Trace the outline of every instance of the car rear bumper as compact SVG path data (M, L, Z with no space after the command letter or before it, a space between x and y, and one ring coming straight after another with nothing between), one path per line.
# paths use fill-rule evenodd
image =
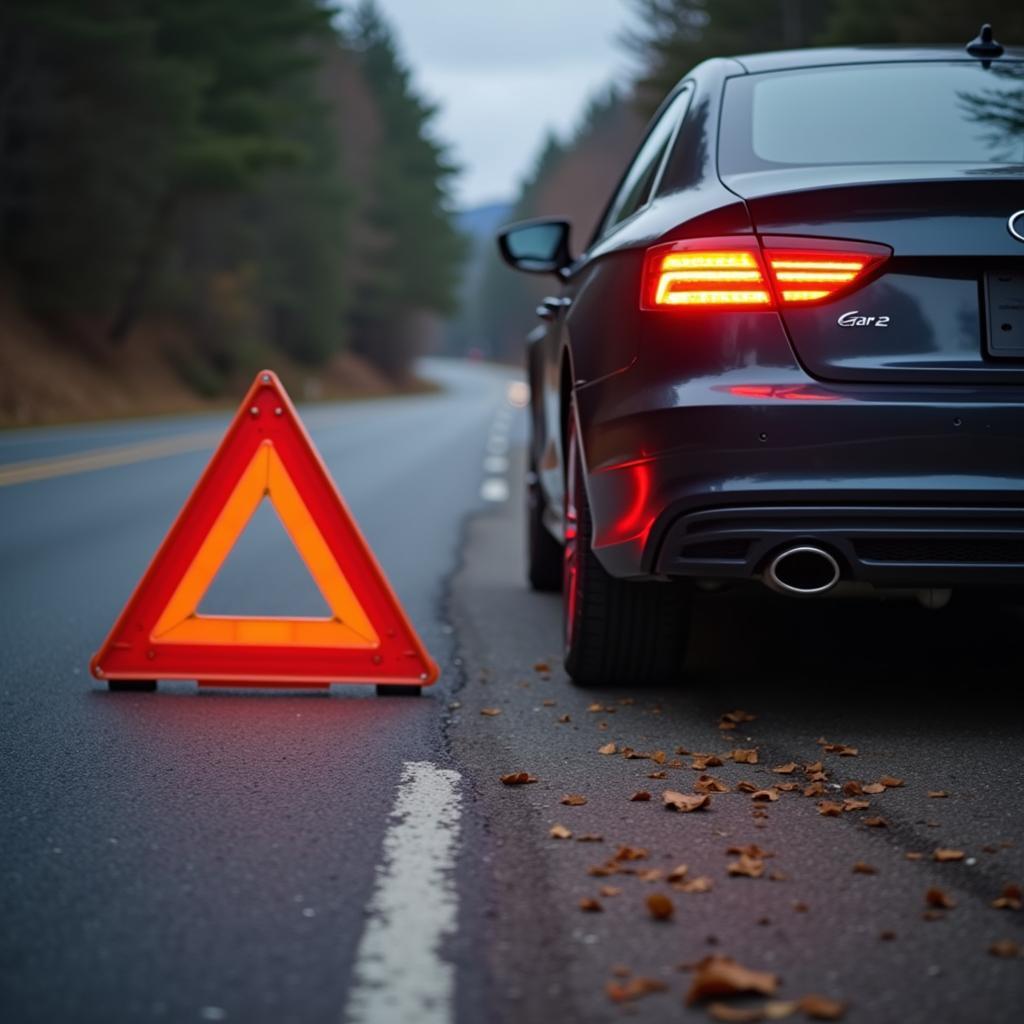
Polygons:
M791 543L814 541L836 555L846 578L884 586L950 586L960 584L1024 584L1024 390L1004 388L833 387L801 376L780 385L688 382L684 388L638 390L617 378L576 391L597 555L609 573L622 577L679 576L732 579L759 577L770 554Z

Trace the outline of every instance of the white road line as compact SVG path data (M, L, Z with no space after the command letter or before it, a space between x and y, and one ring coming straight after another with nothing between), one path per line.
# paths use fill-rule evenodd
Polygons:
M352 985L342 1020L347 1024L396 1024L407 1020L419 1024L449 1024L453 1020L454 966L441 958L440 944L456 930L457 894L453 873L460 832L461 798L458 787L461 777L457 771L442 769L429 762L406 762L383 846L383 857L377 868L374 891L367 905L368 919L356 953Z
M503 474L507 472L509 467L509 459L502 455L486 455L483 461L483 467L485 472L491 474Z
M509 448L509 442L507 438L497 435L493 435L487 440L486 449L489 454L495 454L502 455L506 454Z
M480 495L483 500L491 502L502 502L507 500L509 496L509 486L506 480L501 477L486 477L481 485L480 491Z

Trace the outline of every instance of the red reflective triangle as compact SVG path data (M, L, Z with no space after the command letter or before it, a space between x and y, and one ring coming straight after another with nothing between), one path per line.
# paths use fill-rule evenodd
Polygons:
M257 686L323 686L334 682L430 685L439 672L403 611L276 375L264 370L256 378L221 443L90 667L96 678L114 680L192 679L211 684ZM197 610L204 594L262 500L270 500L330 609L330 617L306 618L200 615Z

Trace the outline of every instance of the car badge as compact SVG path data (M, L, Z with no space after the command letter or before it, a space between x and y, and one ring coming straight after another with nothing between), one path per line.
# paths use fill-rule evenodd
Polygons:
M1008 230L1013 237L1019 241L1024 242L1024 210L1020 210L1011 215L1007 223Z

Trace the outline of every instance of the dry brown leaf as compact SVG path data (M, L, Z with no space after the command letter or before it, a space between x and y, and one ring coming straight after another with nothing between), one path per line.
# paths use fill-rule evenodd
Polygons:
M765 1016L760 1007L738 1007L722 1002L714 1002L707 1007L708 1015L712 1020L734 1024L751 1024L765 1020Z
M955 901L943 890L937 887L932 887L927 890L925 896L925 901L928 906L935 909L952 909L955 905Z
M843 1003L817 994L808 994L798 1000L798 1009L808 1017L814 1020L838 1020L842 1018L846 1008Z
M597 749L599 754L608 755L612 755L617 753L617 746L613 741Z
M844 796L853 797L862 795L864 791L862 782L851 780L843 783L842 790Z
M806 774L811 775L824 771L824 762L820 760L814 762L806 763L802 766Z
M720 717L720 721L726 721L734 724L738 724L755 720L757 716L741 709L737 709L726 713Z
M781 1020L789 1017L799 1009L799 1005L797 1001L793 1000L789 1001L771 1000L763 1004L764 1018L769 1021Z
M825 792L825 788L823 782L814 782L804 787L803 794L806 797L822 796Z
M775 802L779 800L780 796L778 789L774 787L757 790L751 796L751 800L759 802Z
M648 774L646 778L653 779L665 779L667 776L667 772L662 770L663 771L656 771Z
M569 714L565 714L560 716L557 720L559 724L566 724L570 722L571 718Z
M694 785L694 792L699 794L714 793L725 793L729 792L729 788L726 784L710 775L702 775Z
M877 874L877 869L873 866L863 861L859 861L854 864L853 869L854 873L869 875L873 875Z
M674 913L674 904L670 898L664 894L659 892L655 892L648 895L645 900L645 904L649 913L654 919L663 921L671 919Z
M685 864L679 864L668 873L666 880L671 883L681 882L685 879L688 872L688 866Z
M649 868L651 869L636 870L635 875L638 880L649 883L662 880L663 874L662 870L657 868Z
M580 806L588 804L587 797L581 794L566 794L560 801L561 804L569 806Z
M621 983L613 981L606 982L605 990L608 997L612 1002L619 1003L635 1000L644 996L654 993L667 991L669 985L657 979L637 976Z
M935 791L928 791L927 797L933 799L937 799L948 798L949 794L947 791L941 790L937 790Z
M704 772L710 767L721 767L724 762L720 756L713 754L694 754L691 766L694 770Z
M964 851L946 848L938 848L933 851L933 860L940 862L945 862L962 861L965 857Z
M782 792L793 792L799 790L801 787L799 783L793 782L779 782L781 783L776 783L775 788Z
M579 900L579 909L584 912L599 912L603 911L603 907L597 899L586 897Z
M741 854L738 860L728 863L727 870L729 875L742 877L759 878L763 875L764 869L763 861L758 858L752 857L745 854Z
M686 998L687 1006L705 999L747 993L755 993L763 995L773 995L778 987L778 978L774 973L747 969L728 956L712 955L703 959L694 966L694 976Z
M803 901L794 901L792 904L792 909L798 913L805 913L809 912L809 905Z
M731 756L734 763L741 764L758 764L758 753L757 749L753 749L737 748L732 751Z
M538 778L531 775L527 772L516 772L500 776L500 781L507 786L516 786L538 782Z
M677 883L672 883L672 888L676 891L688 894L696 894L710 892L713 886L713 881L710 877L704 876L697 876L697 877Z
M582 834L576 837L576 842L603 842L603 836L599 834Z
M1021 955L1021 947L1016 941L1009 939L1002 939L992 943L988 948L990 955L1002 958L1013 958Z
M924 854L919 852L906 852L905 855L905 859L909 861L918 861L923 860Z
M886 788L899 788L904 786L904 780L892 776L886 775L878 779L881 785Z
M479 711L482 716L493 717L501 714L501 708L484 708Z
M848 798L843 801L842 807L845 812L862 810L866 809L870 806L870 802L866 800L861 800Z
M773 857L775 853L763 849L756 844L751 843L744 845L733 845L727 848L726 853L730 855L744 855L760 859L767 859Z
M799 766L794 762L789 762L777 766L772 769L773 773L786 775L794 773Z
M612 859L617 862L622 862L646 859L649 853L648 849L623 845L618 850Z
M828 780L828 776L827 772L819 771L820 772L810 773L806 776L810 782L820 782L824 783Z
M1001 895L990 904L994 909L1005 909L1017 911L1021 910L1024 905L1024 896L1020 886L1012 883L1006 885L1002 891Z
M634 793L629 799L634 802L645 802L651 800L651 793L648 791L642 790Z
M738 782L736 788L738 792L747 793L752 793L757 792L759 787L748 781L745 780Z
M655 750L650 756L650 760L659 765L666 763L666 753L662 750Z
M830 816L839 817L843 812L843 806L833 801L826 801L820 801L817 805L818 812L823 816Z
M549 665L545 662L537 662L533 667L536 672L541 673L546 673L551 671Z
M707 808L710 804L710 796L706 794L698 795L690 795L671 790L667 790L662 793L663 803L665 809L683 813L687 813Z
M865 794L876 795L883 793L886 787L881 782L863 785L862 789Z
M566 827L560 824L554 824L549 831L551 838L566 840L572 838L572 832Z
M599 887L599 893L602 897L611 898L620 895L623 890L619 887L608 885L603 885Z
M542 706L551 707L556 706L556 701L553 699L546 699L542 701Z
M868 827L877 828L883 828L888 826L887 820L878 816L875 816L863 819L863 824Z
M836 754L840 756L847 757L859 756L859 749L845 744L837 743L824 743L823 748L826 752Z

